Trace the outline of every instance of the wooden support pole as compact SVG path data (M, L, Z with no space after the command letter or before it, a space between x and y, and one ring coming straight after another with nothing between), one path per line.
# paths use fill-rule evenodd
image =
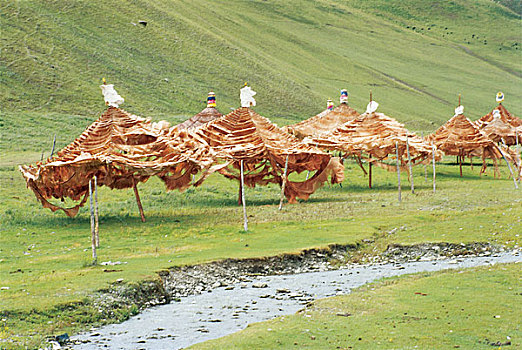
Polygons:
M399 152L398 147L398 143L396 140L396 155L397 163L396 161L397 167L398 185L398 199L400 203L402 201L401 194L401 186L400 169Z
M282 210L284 198L284 193L286 185L287 179L288 160L289 156L287 155L285 163L285 166L282 181L281 193L280 197L279 210Z
M246 207L244 189L244 174L243 161L242 159L240 163L241 183L241 197L243 208L244 229L245 233L246 232L248 231L248 220L246 211Z
M460 177L463 177L462 166L462 156L458 156L459 161L460 173Z
M434 145L432 141L431 145L432 149L432 156L433 174L433 191L435 194L436 190L436 173L435 158L435 154L436 150Z
M515 177L511 167L509 163L502 150L499 147L500 153L501 151L502 156L505 161L507 165L514 182L515 189L518 189L518 186L516 177Z
M93 179L89 180L89 189L90 211L90 218L91 236L91 240L92 254L93 260L92 264L95 265L97 264L96 240L95 235L95 221L94 216L93 197L92 184L92 180Z
M369 177L369 187L371 190L372 186L372 162L369 161L368 163L369 165L369 171L368 169Z
M470 161L470 167L472 171L473 169L473 157L471 156L469 157Z
M518 148L518 131L519 130L515 129L515 136L516 148L515 148L517 152L517 154L520 154L520 152Z
M100 247L99 232L99 218L98 201L97 182L97 176L94 176L94 194L95 210L94 214L95 218L95 233L96 247Z
M367 175L367 172L363 166L360 156L355 156L355 159L359 167L362 169L365 176Z
M56 140L56 134L54 134L53 143L50 157L52 157L54 153L55 146Z
M143 222L146 222L143 209L139 194L137 187L136 181L134 177L133 178L133 188L137 203L140 214L141 220Z
M239 185L238 198L238 205L242 205L243 203L242 198L243 188L241 178L240 179Z
M408 158L409 175L409 179L411 186L411 191L413 195L414 193L414 183L412 170L411 157L409 149L409 145L408 136L406 139L407 154Z
M506 163L510 172L511 176L513 179L515 187L515 189L518 189L518 184L517 177L515 177L515 176L510 165L501 148L499 147L500 152ZM507 149L507 147L503 139L501 139L503 144Z
M425 182L427 182L427 164L424 162L423 161L424 168ZM424 140L423 132L421 132L421 138Z

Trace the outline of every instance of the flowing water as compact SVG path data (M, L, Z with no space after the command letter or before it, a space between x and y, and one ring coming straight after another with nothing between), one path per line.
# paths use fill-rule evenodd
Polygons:
M258 277L249 282L215 289L210 292L183 298L178 302L151 308L123 323L110 325L73 337L83 343L73 347L77 349L177 349L208 340L224 336L244 329L248 324L294 313L303 308L305 304L313 300L341 294L348 294L353 289L380 278L420 272L436 271L455 268L465 268L499 263L522 262L522 256L518 253L504 253L491 256L402 263L363 266L354 265L344 269L288 275Z

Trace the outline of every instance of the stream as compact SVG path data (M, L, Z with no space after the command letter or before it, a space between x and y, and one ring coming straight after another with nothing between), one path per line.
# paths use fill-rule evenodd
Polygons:
M182 298L180 301L148 309L120 324L113 324L74 336L72 340L82 343L73 346L73 349L180 349L197 343L227 335L243 329L249 324L267 320L284 315L292 314L303 308L308 302L321 298L350 293L352 289L382 278L414 273L481 266L501 263L522 262L522 255L518 252L508 252L488 256L446 259L427 261L365 265L353 265L337 270L304 273L291 275L264 276L233 285L216 288L209 292Z

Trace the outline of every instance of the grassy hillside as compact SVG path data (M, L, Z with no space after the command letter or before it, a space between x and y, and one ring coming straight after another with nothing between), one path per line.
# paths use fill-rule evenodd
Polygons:
M209 88L217 93L219 106L224 112L238 105L238 90L245 80L258 92L258 111L283 123L305 118L322 110L328 96L337 99L339 89L348 87L352 106L361 111L366 106L370 88L381 105L381 111L396 117L414 130L432 131L452 114L458 92L462 94L468 115L474 120L494 107L494 94L501 89L507 97L506 106L518 115L522 114L522 75L520 15L490 0L422 1L409 0L397 2L380 0L339 2L331 0L311 1L294 0L244 1L161 1L157 0L111 1L92 0L88 1L8 1L0 4L1 48L0 62L2 123L17 123L28 115L18 116L19 111L36 115L58 112L92 117L104 108L98 85L105 76L126 99L125 108L133 113L154 117L196 113L201 109ZM138 25L139 20L147 21L147 26Z

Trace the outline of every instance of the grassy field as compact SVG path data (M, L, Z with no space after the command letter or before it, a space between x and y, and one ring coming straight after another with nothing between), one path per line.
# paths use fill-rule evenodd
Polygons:
M192 349L390 349L491 349L520 348L522 344L522 333L520 327L522 309L520 301L520 264L512 264L466 270L458 272L448 271L387 279L359 288L349 295L319 300L296 314L248 326L245 330L229 336L190 347ZM508 343L512 346L491 345Z
M1 166L0 179L3 185L3 199L0 205L1 234L0 287L10 287L1 291L0 308L2 318L6 318L10 337L16 336L30 344L37 343L46 335L63 331L71 332L83 326L77 322L96 323L108 322L92 316L88 304L79 315L77 310L71 314L64 305L88 300L90 294L121 278L130 283L157 277L154 272L176 265L197 263L231 257L260 257L336 243L357 243L368 238L377 240L370 248L376 255L390 243L413 244L423 242L489 242L509 246L520 245L519 235L522 231L522 197L516 192L504 166L502 179L478 178L478 165L472 170L466 166L463 179L458 177L458 166L449 163L438 166L438 191L433 195L430 181L425 182L422 166L415 168L416 194L408 193L408 184L403 177L403 202L398 204L395 174L379 169L374 170L374 189L369 190L358 166L350 162L346 166L347 179L342 187L328 186L321 189L306 202L286 206L282 212L277 211L279 189L274 186L246 189L250 231L242 232L242 211L237 205L237 184L216 174L207 180L199 189L166 194L160 181L152 180L139 186L148 222L141 224L132 191L114 191L100 187L101 247L98 251L98 261L121 261L114 272L106 273L106 266L91 266L88 207L82 208L78 216L72 219L41 208L30 191L24 188L24 181L12 166ZM393 236L385 233L395 228L400 228ZM39 314L38 318L27 320L31 314Z
M19 164L31 163L49 156L54 134L57 150L70 143L105 109L99 87L104 76L126 100L125 109L132 113L175 124L202 109L208 89L216 91L219 109L224 112L238 105L238 90L246 80L258 93L256 110L283 126L323 111L327 97L336 99L341 88L349 89L351 106L363 111L371 89L381 111L395 117L413 131L431 132L452 116L458 93L462 93L467 116L475 120L495 107L494 96L500 89L506 94L506 107L515 114L522 115L521 17L516 3L505 1L514 11L489 0L424 1L281 1L159 1L155 0L115 1L27 1L0 2L0 263L0 295L0 336L34 348L46 335L76 330L85 325L111 321L98 316L89 301L90 294L121 278L128 284L156 277L155 272L175 265L190 264L229 257L258 257L337 243L355 243L367 238L378 238L372 249L377 253L391 243L488 241L509 246L520 245L522 199L502 166L502 179L492 179L492 172L480 178L477 169L465 168L463 179L449 157L438 168L438 191L434 195L421 167L415 168L416 194L408 194L405 179L403 204L397 203L395 174L375 169L373 191L366 187L367 180L355 164L347 162L344 187L326 186L305 202L277 211L279 188L272 186L246 190L251 231L242 233L241 209L236 206L237 184L213 174L200 188L168 194L155 178L139 186L148 222L141 224L132 192L100 189L101 239L99 261L121 261L115 272L104 272L104 266L91 266L88 208L82 208L76 219L42 209L16 169ZM402 228L393 235L384 234L394 228ZM137 24L139 20L147 20L147 27Z

